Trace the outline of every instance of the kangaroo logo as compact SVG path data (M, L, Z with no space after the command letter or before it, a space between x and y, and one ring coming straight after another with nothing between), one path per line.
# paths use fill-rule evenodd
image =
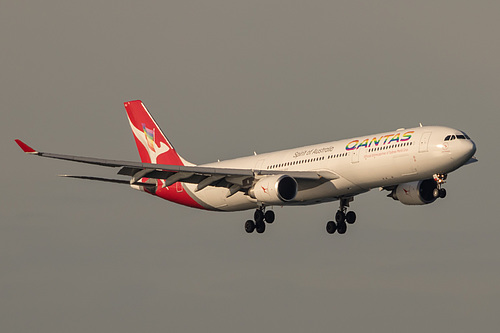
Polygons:
M159 131L159 137L157 138L157 129L153 127L152 129L148 128L144 122L139 125L142 126L142 132L140 127L136 127L130 120L130 117L129 120L134 137L141 143L146 150L149 156L151 163L157 163L158 156L162 155L170 150L170 146L166 143L162 141L162 137L163 137ZM161 142L155 143L157 139Z

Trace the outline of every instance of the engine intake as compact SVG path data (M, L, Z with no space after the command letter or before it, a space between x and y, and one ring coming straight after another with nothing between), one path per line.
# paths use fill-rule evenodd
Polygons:
M294 199L298 191L298 185L295 179L287 175L274 175L270 176L267 176L261 179L250 189L249 194L252 197L265 204L272 205L290 201Z
M406 183L398 185L389 195L391 197L395 200L398 200L402 203L406 205L422 205L429 204L433 202L438 198L434 196L434 191L438 186L437 182L432 179L424 180Z

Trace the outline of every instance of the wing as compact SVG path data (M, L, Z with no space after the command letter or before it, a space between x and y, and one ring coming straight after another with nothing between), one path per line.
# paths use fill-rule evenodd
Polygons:
M227 168L196 166L170 165L106 159L41 152L35 150L20 140L15 140L22 150L26 153L43 157L116 168L120 168L117 174L131 176L130 185L141 185L141 178L163 179L165 188L179 181L187 183L197 184L196 192L208 186L230 187L234 186L240 189L251 187L257 179L270 175L285 174L298 180L306 180L327 181L339 178L337 174L327 170L313 171L297 171L263 170L240 168ZM106 179L86 176L66 176L68 177L84 179L107 181L119 183L124 183L123 180Z

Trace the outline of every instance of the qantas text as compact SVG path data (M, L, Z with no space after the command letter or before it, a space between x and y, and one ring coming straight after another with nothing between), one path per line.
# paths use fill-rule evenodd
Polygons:
M361 141L359 140L354 140L350 142L346 145L346 150L349 151L363 147L369 147L396 143L403 142L410 140L414 131L408 131L403 134L399 133L394 134L390 134L379 137L379 138L375 137L371 139L368 138Z

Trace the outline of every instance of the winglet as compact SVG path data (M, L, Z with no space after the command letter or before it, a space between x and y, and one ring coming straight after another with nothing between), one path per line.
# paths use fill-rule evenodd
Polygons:
M18 139L14 140L25 153L35 154L39 153L38 152L26 144L22 141Z

